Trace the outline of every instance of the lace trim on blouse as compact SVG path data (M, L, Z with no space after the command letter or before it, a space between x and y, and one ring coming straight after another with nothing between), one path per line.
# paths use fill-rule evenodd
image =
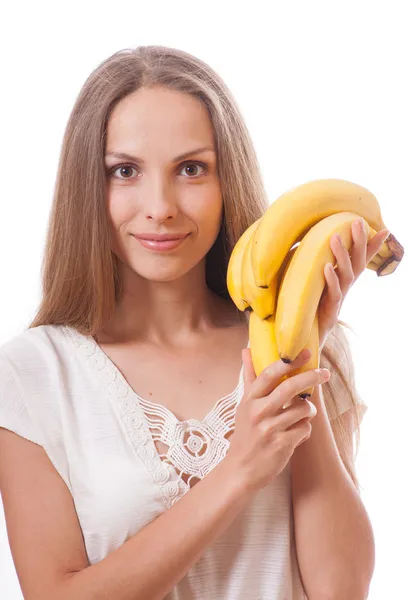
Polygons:
M204 478L225 456L230 444L225 436L234 429L236 407L242 397L244 388L242 367L238 383L234 391L218 401L201 422L195 419L179 421L171 411L162 405L146 400L134 392L120 371L92 337L82 335L73 327L61 326L63 331L87 361L90 367L97 371L109 396L111 403L117 410L117 415L137 456L142 460L160 490L165 507L168 508L178 501L184 493L190 490L190 482L193 477ZM161 456L155 447L155 440L159 440L168 446L167 452ZM183 474L190 475L186 482L182 479Z

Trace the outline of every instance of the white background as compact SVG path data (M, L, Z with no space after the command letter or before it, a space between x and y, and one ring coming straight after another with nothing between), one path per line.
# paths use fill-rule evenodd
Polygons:
M150 44L180 47L209 63L223 77L237 99L252 135L271 202L287 189L311 179L334 177L351 180L370 189L378 197L385 223L405 248L405 257L395 274L378 279L372 271L366 271L350 291L340 316L354 327L356 335L351 337L356 366L358 390L369 407L363 421L357 467L364 502L373 524L376 544L376 566L369 597L373 600L411 598L416 593L417 487L417 372L415 338L418 332L416 295L418 252L414 241L418 211L418 113L417 74L418 42L415 2L341 1L258 1L245 8L241 2L129 2L18 2L1 11L1 157L0 244L1 263L0 344L22 331L32 319L40 296L40 267L63 130L79 89L97 64L117 50ZM0 596L6 600L22 598L9 549L4 518L0 510Z

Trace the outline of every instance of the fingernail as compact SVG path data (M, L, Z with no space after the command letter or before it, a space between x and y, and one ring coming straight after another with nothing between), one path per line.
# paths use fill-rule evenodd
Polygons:
M337 239L338 241L341 245L343 244L342 239L340 234L336 234Z
M321 369L315 369L315 370L318 374L323 375L327 380L330 376L330 372L328 369L324 368L319 368Z
M310 358L311 354L311 352L310 350L305 348L300 354L300 358L303 360Z
M360 229L364 232L365 230L364 226L364 222L363 219L361 219L357 221L357 223Z
M311 402L308 399L307 401L310 407L310 416L316 416L317 412L316 406Z

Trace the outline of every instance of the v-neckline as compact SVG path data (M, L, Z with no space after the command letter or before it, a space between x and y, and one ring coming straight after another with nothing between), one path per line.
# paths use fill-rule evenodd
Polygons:
M176 423L183 424L192 421L197 421L200 423L204 423L211 415L215 413L219 406L231 398L237 395L243 381L243 376L244 364L241 365L237 382L235 388L230 392L217 400L205 416L201 419L188 418L188 419L181 420L167 407L161 403L149 400L143 397L135 391L121 371L113 361L93 337L80 334L75 328L70 328L78 335L82 337L95 346L95 350L101 355L109 368L115 371L119 379L121 379L129 390L138 400L142 406L145 404L156 407L175 420ZM249 347L249 341L246 346Z
M163 460L157 449L143 404L147 403L155 408L160 409L180 426L193 422L203 424L210 419L224 402L236 396L239 404L243 390L243 377L244 363L241 367L236 387L233 391L218 400L202 420L190 419L180 421L171 410L161 404L144 399L135 392L121 371L100 346L92 336L82 334L75 328L64 324L61 328L67 331L71 340L76 347L80 349L92 368L101 376L104 386L108 393L112 405L116 407L119 418L124 425L126 432L135 452L145 464L148 470L159 487L164 503L167 508L179 500L191 488L183 479L172 464ZM248 340L247 348L251 344Z

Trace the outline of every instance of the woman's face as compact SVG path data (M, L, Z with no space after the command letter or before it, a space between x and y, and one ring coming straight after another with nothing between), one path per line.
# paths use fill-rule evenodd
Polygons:
M203 268L202 260L215 241L220 227L222 214L222 198L217 169L213 132L206 108L195 98L187 94L172 91L162 87L140 89L121 100L114 109L109 119L105 161L107 173L108 207L112 226L113 250L127 269L148 280L171 281L184 275L198 265ZM145 235L150 237L167 233L171 237L185 236L181 243L157 243L150 240L142 242L133 236ZM123 153L131 157L114 156Z

